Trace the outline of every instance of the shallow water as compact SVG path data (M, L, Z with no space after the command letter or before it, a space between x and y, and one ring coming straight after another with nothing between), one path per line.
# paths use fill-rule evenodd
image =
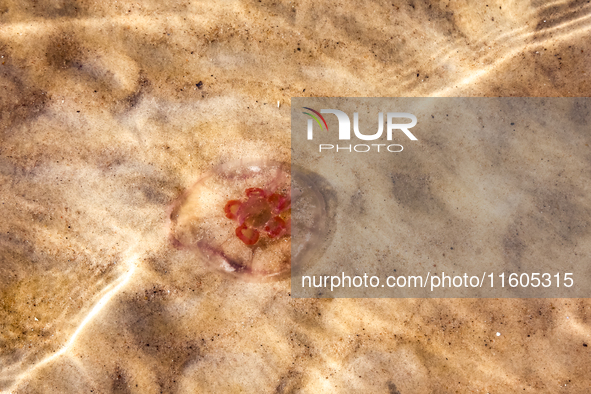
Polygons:
M169 240L167 207L219 163L247 159L290 161L290 96L589 96L591 6L587 1L555 2L359 2L349 5L307 1L147 2L88 3L68 0L46 1L6 1L0 4L0 107L0 197L3 219L0 223L0 391L19 393L295 392L310 393L355 392L413 393L450 392L587 392L591 384L590 323L591 303L585 299L456 300L420 299L291 299L289 280L262 283L243 281L210 270L192 251L175 249ZM507 253L515 255L522 250L507 228ZM587 229L578 234L583 252L589 248ZM587 223L590 217L571 219Z

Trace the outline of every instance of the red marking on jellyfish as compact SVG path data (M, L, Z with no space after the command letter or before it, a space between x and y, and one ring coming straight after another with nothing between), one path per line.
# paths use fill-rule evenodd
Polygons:
M265 196L265 192L263 189L259 188L249 188L245 190L245 193L247 197L257 197L264 198Z
M237 214L241 204L242 203L238 200L231 200L226 203L224 210L227 218L231 219L235 219L237 218Z
M267 234L272 238L275 238L282 234L286 228L286 224L284 220L277 216L268 221L265 226L264 229Z
M286 209L290 207L291 200L290 200L289 196L284 196L276 193L272 193L268 198L269 203L273 206L273 210L276 214L280 213Z
M248 227L246 224L243 224L236 229L236 233L237 237L247 245L253 245L257 243L259 239L259 231L253 228Z
M226 203L224 210L227 217L239 223L239 227L236 230L236 236L247 245L253 245L257 243L261 234L273 239L286 234L290 234L290 230L289 226L291 222L290 217L291 213L290 209L291 201L290 196L277 193L273 193L260 188L248 188L245 190L246 200L231 200ZM289 225L285 222L288 220Z

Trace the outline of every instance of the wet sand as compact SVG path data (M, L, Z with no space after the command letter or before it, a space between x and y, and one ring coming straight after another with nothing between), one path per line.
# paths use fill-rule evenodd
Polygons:
M586 299L291 299L289 280L270 282L242 281L212 270L191 251L174 248L169 239L168 207L203 175L221 163L244 159L290 161L290 98L314 96L386 97L425 96L589 96L591 5L585 1L559 2L415 2L334 4L308 1L148 2L91 3L59 0L55 1L6 1L0 5L0 107L0 199L3 219L0 223L0 391L19 393L320 393L347 392L420 393L588 392L591 386L590 325L591 303ZM507 242L507 253L519 254L520 242ZM585 251L588 230L580 230Z

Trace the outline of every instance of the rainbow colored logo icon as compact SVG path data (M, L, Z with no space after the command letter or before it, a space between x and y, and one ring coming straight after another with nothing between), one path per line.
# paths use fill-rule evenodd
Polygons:
M308 107L303 107L303 108L308 110L314 113L315 114L313 114L306 112L302 112L305 114L313 118L319 125L322 129L322 124L320 123L320 119L321 119L324 124L326 130L328 131L328 127L326 122L324 118L320 113L313 109ZM319 120L318 117L320 118Z

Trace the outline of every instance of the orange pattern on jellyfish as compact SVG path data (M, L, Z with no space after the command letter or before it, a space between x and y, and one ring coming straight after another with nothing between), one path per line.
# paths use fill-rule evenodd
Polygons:
M259 240L261 236L271 238L276 238L286 235L290 235L291 219L291 199L289 195L266 191L260 188L249 188L244 191L246 197L240 200L231 200L227 202L224 208L226 217L235 221L239 224L235 231L236 236L246 245L255 245Z

